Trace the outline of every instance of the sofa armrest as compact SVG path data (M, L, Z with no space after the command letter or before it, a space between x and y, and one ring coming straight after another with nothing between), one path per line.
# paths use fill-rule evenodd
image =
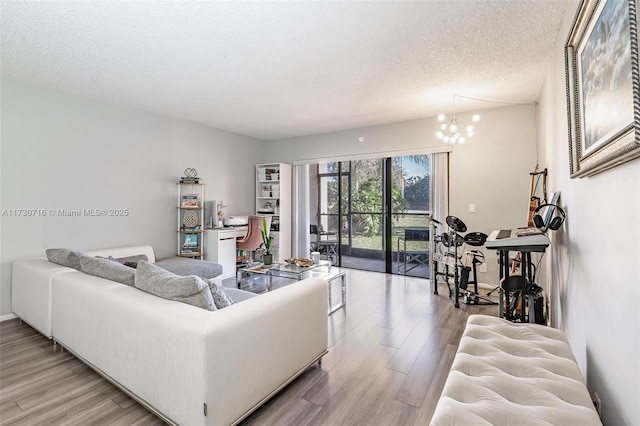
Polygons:
M328 344L328 306L327 281L309 278L225 308L210 316L206 331L205 397L208 408L207 425L234 424L299 373L307 366L326 352Z
M46 258L33 258L29 259L19 259L12 262L12 311L21 319L50 339L52 335L51 289L53 278L57 275L63 273L78 272L74 269L49 262Z

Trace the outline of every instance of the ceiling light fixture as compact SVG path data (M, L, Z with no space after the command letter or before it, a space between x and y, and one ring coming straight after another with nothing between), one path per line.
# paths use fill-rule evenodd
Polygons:
M466 139L473 136L475 130L473 124L466 124L458 120L455 114L455 104L456 96L454 93L453 108L453 117L448 122L445 114L438 115L438 121L440 124L438 132L436 134L437 139L442 142L448 144L453 144L457 143L462 144L466 142ZM481 117L477 114L472 115L472 122L477 123Z

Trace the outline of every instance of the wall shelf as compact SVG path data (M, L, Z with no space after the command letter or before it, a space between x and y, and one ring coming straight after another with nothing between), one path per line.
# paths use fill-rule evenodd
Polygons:
M280 262L287 258L291 257L291 165L282 163L269 163L267 164L257 164L255 170L256 174L255 211L257 215L269 216L272 218L270 234L273 239L273 247L274 261Z
M177 214L178 220L177 228L178 242L177 256L183 257L203 259L205 254L204 243L204 213L205 183L178 182Z

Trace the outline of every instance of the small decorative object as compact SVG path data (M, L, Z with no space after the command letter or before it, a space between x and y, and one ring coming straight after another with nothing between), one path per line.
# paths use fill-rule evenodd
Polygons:
M198 174L195 168L186 168L184 171L185 176L181 177L180 182L183 183L199 183L199 179Z
M272 180L274 181L278 180L279 174L278 170L276 169L265 169L265 180Z
M271 252L272 237L269 234L270 229L267 229L267 224L266 217L263 217L261 230L261 234L263 243L262 244L264 252L262 259L262 262L266 265L271 265L273 260Z
M583 0L579 9L565 47L565 56L568 114L570 171L571 178L590 176L608 169L640 156L640 144L638 137L640 118L640 88L638 56L636 1L632 0L605 1Z
M296 265L302 267L308 267L314 264L314 262L312 259L302 258L288 258L284 260L285 263L291 265Z
M275 213L274 212L273 206L271 202L266 202L259 210L258 208L258 213L271 214Z
M223 226L224 221L225 217L224 209L229 205L221 201L216 205L218 220L219 226Z
M314 264L313 260L304 258L299 258L301 259L297 259L296 264L297 266L304 267L308 267Z
M197 210L186 210L184 213L183 222L184 226L188 228L192 228L197 226L199 221L199 215Z
M190 208L200 208L200 202L199 195L197 194L184 194L181 198L181 207Z

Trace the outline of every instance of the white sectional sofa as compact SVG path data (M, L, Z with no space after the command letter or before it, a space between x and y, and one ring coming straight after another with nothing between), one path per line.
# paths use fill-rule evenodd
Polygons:
M54 340L149 408L169 423L183 425L225 425L236 424L307 368L320 359L327 352L328 310L327 281L308 279L215 311L210 311L152 295L136 288L53 264L43 259L26 259L13 262L13 276L14 312L23 320ZM131 255L140 253L140 246L116 252L112 249L87 253L94 255ZM146 247L148 259L154 261L152 248Z

